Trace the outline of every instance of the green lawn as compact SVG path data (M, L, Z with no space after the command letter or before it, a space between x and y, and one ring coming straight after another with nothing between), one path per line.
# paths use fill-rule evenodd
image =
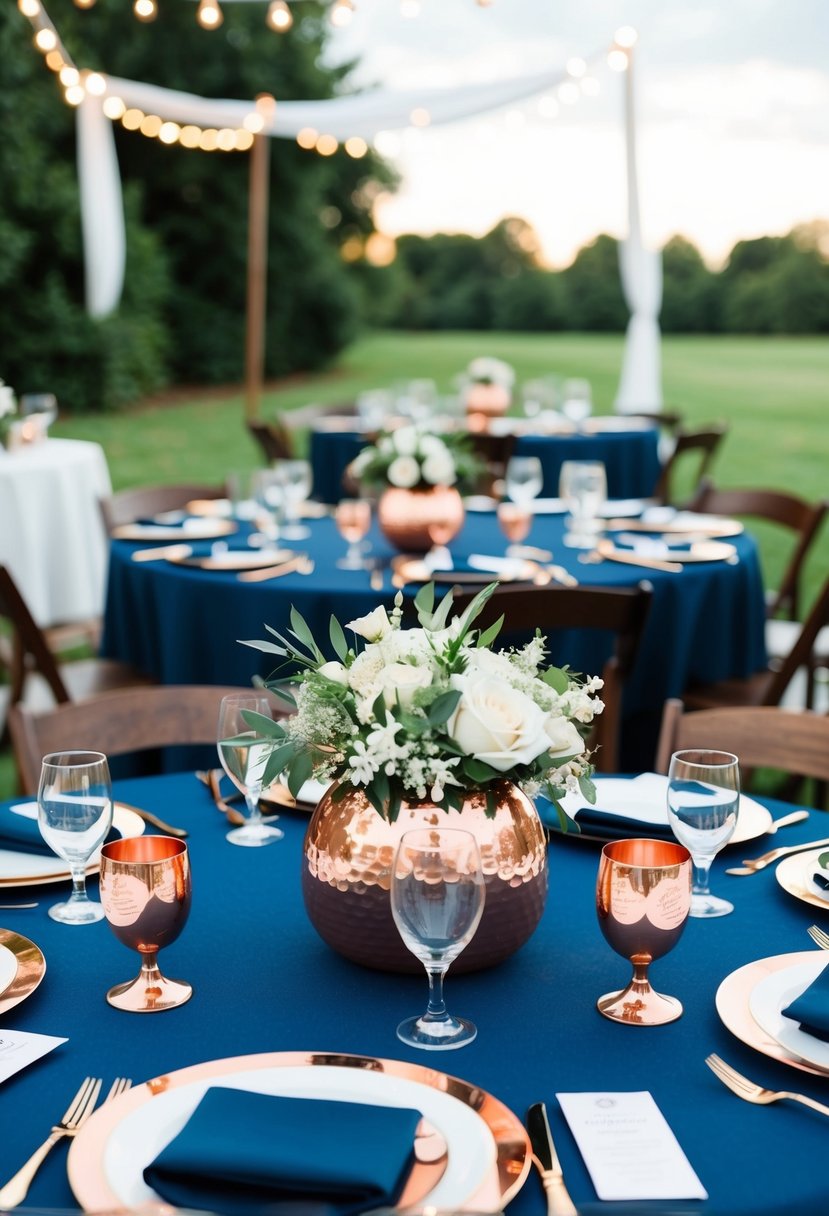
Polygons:
M691 425L725 419L731 428L715 468L716 481L725 486L747 485L790 488L811 499L827 494L829 459L829 342L823 339L682 337L667 337L662 344L665 406L682 410ZM620 335L426 334L374 333L354 344L331 371L321 375L294 378L268 388L260 411L265 416L311 402L349 401L362 389L387 386L400 379L429 376L446 392L471 359L482 354L498 356L514 366L520 381L548 373L589 378L599 413L610 411L619 376L623 341ZM145 482L221 480L231 468L253 468L259 461L258 450L245 431L242 392L214 390L172 393L123 414L61 419L53 434L96 439L105 446L115 489ZM763 528L760 533L768 580L774 580L787 551L785 538ZM829 540L823 535L806 572L807 601L815 593L829 564Z

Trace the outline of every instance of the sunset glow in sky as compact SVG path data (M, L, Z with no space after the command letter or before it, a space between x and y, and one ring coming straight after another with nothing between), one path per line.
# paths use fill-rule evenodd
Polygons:
M739 238L786 232L796 223L829 217L829 5L826 0L720 0L719 4L679 0L496 0L487 8L468 0L421 0L419 18L402 16L400 0L354 0L358 7L349 26L335 35L334 57L360 56L359 81L398 89L443 87L562 68L573 55L591 59L611 45L616 28L633 24L639 33L635 62L641 211L645 242L658 246L678 231L695 242L711 264L719 264ZM454 124L391 134L381 149L395 161L404 178L398 193L379 201L376 216L383 232L487 231L505 215L521 215L535 227L550 265L566 265L580 246L602 231L624 236L626 225L622 76L603 66L595 72L598 92L565 105L552 92L518 106Z

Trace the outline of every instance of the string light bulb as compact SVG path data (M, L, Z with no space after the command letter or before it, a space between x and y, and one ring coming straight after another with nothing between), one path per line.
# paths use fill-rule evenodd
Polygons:
M218 28L223 23L223 15L218 0L200 0L197 12L197 19L202 27L210 30Z
M267 14L267 23L271 28L277 32L284 32L291 28L293 24L293 16L286 0L271 0Z
M157 6L155 0L134 0L133 11L136 18L140 21L146 23L154 21L157 15Z
M76 7L83 10L87 10L94 6L96 0L73 0Z
M336 27L340 28L346 26L352 19L355 9L353 0L335 0L330 13L330 22Z
M18 9L23 15L30 19L38 16L41 10L39 0L18 0Z

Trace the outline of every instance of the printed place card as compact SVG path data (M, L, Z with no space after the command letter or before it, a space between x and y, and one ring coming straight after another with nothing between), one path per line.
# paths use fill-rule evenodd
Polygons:
M43 1056L68 1040L64 1038L26 1032L0 1029L0 1083Z
M649 1092L560 1093L556 1095L589 1172L599 1198L604 1201L629 1200L707 1199L707 1194L665 1119Z

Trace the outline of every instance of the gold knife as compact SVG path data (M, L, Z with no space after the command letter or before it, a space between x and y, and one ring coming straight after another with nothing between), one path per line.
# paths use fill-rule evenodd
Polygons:
M551 1133L545 1103L539 1102L531 1106L527 1113L527 1126L533 1151L533 1160L539 1171L547 1198L547 1208L548 1216L578 1216L577 1210L570 1197L564 1184L563 1173Z
M238 574L237 579L242 582L259 582L278 578L293 572L310 573L314 567L306 554L297 554L297 556L277 565L265 567L260 569L246 571Z
M682 564L668 560L634 553L617 549L612 541L599 540L596 547L598 553L603 559L645 568L680 574L683 570Z

